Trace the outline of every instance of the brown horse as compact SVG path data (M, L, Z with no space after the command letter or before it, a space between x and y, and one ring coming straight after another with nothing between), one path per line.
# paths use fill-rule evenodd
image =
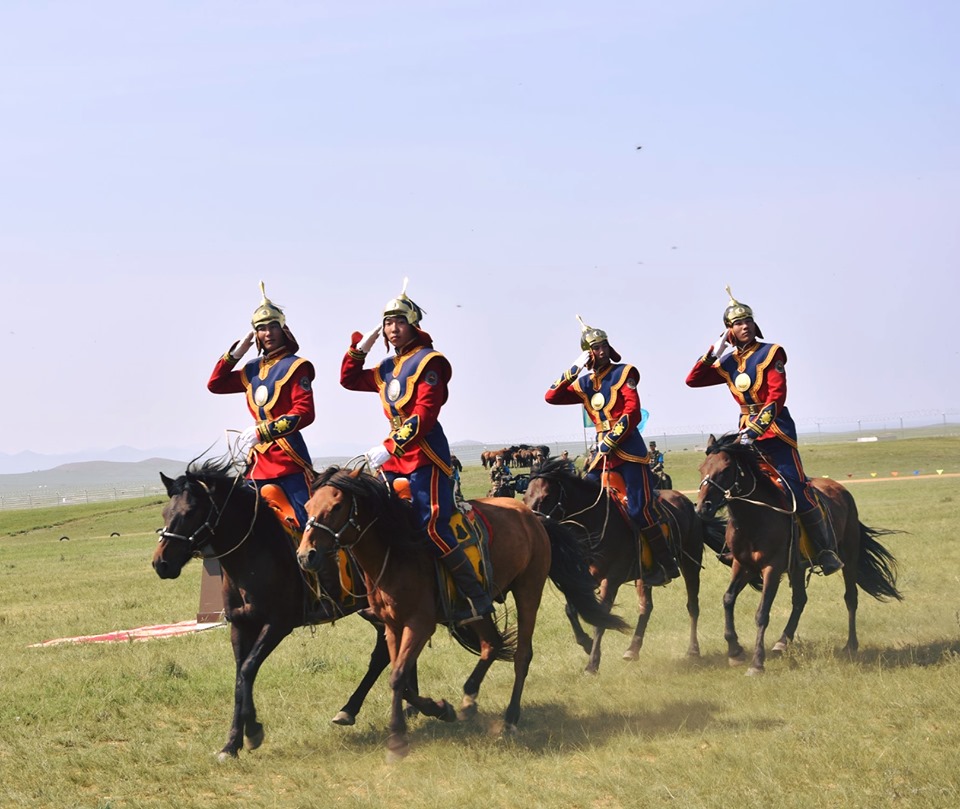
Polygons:
M711 516L725 504L729 515L726 534L727 545L733 557L731 580L723 599L728 657L731 665L738 665L746 659L734 626L734 609L737 597L747 583L759 573L763 579L762 594L756 615L757 633L753 659L747 671L751 675L764 672L764 636L782 575L786 572L792 591L792 610L785 628L773 651L780 652L793 640L807 597L799 549L797 521L790 503L759 463L759 454L754 445L741 447L737 433L718 440L710 435L706 458L700 467L701 480L696 511L702 517ZM903 599L896 586L896 560L874 537L897 532L865 527L860 521L854 499L844 487L831 479L815 478L809 482L819 496L837 536L839 555L843 563L844 597L848 614L848 636L845 650L852 654L858 650L856 615L858 604L857 586L878 600Z
M160 473L170 499L163 511L165 523L152 563L157 574L164 579L176 579L189 560L197 556L219 559L222 572L225 615L231 626L231 638L236 666L233 719L226 743L219 754L221 760L236 756L243 745L252 750L261 745L265 734L258 719L253 696L254 681L264 660L295 627L314 622L304 608L309 604L308 591L292 543L273 511L251 486L231 473L230 463L208 461L201 465L190 464L185 474L174 480ZM351 724L371 687L390 660L383 631L379 625L377 643L372 654L368 674L334 720L337 724ZM339 582L322 582L327 592L339 592ZM365 606L362 600L353 609Z
M635 528L607 491L596 482L571 473L567 464L560 459L550 459L539 472L532 475L523 501L535 511L581 531L591 544L590 569L600 588L601 602L610 610L621 584L635 580L639 604L639 617L630 645L623 655L623 660L637 660L654 607L653 588L645 585L639 575L637 534ZM700 573L705 542L717 552L722 550L724 523L718 519L703 521L698 518L689 499L678 491L659 491L659 502L669 521L673 538L679 538L678 561L686 589L686 605L690 620L689 656L699 656L698 627ZM575 614L568 609L567 613L577 641L589 655L586 673L597 673L601 658L602 627L595 628L592 640L583 630Z
M412 665L443 618L438 609L438 583L435 557L427 546L429 542L412 531L409 505L393 494L377 476L330 467L320 478L307 507L309 519L298 554L301 565L310 570L340 548L348 549L364 572L371 609L384 623L392 667L391 686L393 693L388 743L389 756L404 756L410 748L402 705L404 699L424 714L451 720L455 711L443 700L436 702L415 692L409 680ZM470 501L490 527L489 556L493 573L492 594L501 602L508 592L513 594L516 615L515 648L510 648L490 618L456 630L459 642L480 652L479 661L465 683L459 718L471 717L477 710L477 699L484 676L495 659L513 656L514 684L510 701L504 715L504 731L515 730L519 719L521 697L532 656L532 635L547 575L575 605L587 621L622 630L625 622L611 615L596 602L592 582L575 539L563 530L549 528L521 502L501 498Z

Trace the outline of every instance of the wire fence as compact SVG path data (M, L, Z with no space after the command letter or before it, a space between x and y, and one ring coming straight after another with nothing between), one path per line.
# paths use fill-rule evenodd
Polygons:
M150 497L166 497L165 489L159 486L144 486L86 488L82 489L64 489L60 491L46 490L39 490L35 492L20 493L16 492L0 495L0 510L26 509L123 500Z

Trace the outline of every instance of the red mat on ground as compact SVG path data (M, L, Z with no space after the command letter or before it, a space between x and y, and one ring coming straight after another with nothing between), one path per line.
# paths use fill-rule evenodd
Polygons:
M62 638L50 640L30 645L30 647L43 647L71 643L94 643L133 642L172 637L214 628L227 625L223 622L199 623L195 620L189 620L178 623L139 627L134 629L118 630L102 634Z

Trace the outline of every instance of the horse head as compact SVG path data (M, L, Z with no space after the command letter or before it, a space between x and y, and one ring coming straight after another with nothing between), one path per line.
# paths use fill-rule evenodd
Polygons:
M747 471L755 466L755 449L751 446L744 446L739 443L739 433L730 433L718 439L711 434L707 442L706 457L698 469L701 477L695 511L702 520L709 520L732 498L742 496L748 481L757 479ZM748 459L752 461L752 465L744 462Z
M226 502L237 487L239 479L229 474L229 465L207 462L200 466L189 465L185 474L173 479L159 473L170 500L163 510L164 527L160 532L160 538L152 560L152 566L161 578L175 579L189 560L202 555L202 549L215 543Z
M359 540L360 530L358 520L358 497L355 487L349 484L357 482L361 474L361 466L352 471L342 470L332 465L320 477L314 485L314 490L305 507L308 517L297 553L298 562L304 570L316 571L322 568L324 560L334 557L340 549L351 547L354 542Z
M532 474L524 497L524 504L539 514L559 520L564 519L571 512L586 508L596 500L600 493L600 486L569 471L568 463L561 459L551 458L543 464L539 471Z

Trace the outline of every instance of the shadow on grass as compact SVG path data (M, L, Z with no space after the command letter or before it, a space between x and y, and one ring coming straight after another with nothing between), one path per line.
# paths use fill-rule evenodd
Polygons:
M960 657L960 639L945 639L893 649L861 647L857 655L851 658L855 663L891 668L927 667L942 664ZM836 655L841 658L851 657L840 648Z
M641 735L651 738L681 734L699 735L709 726L746 731L765 731L782 727L783 721L758 718L728 719L729 707L718 701L691 700L673 702L652 711L628 715L623 712L604 711L583 715L575 712L570 706L554 703L530 705L524 708L518 733L504 737L500 740L535 755L552 755L575 748L586 748L606 744L611 737L622 735ZM464 722L445 723L422 717L415 718L409 722L410 739L414 747L432 742L444 744L466 744L473 740L501 735L502 717L481 711L475 718ZM371 747L383 747L386 739L385 728L343 729L342 746L360 752Z

